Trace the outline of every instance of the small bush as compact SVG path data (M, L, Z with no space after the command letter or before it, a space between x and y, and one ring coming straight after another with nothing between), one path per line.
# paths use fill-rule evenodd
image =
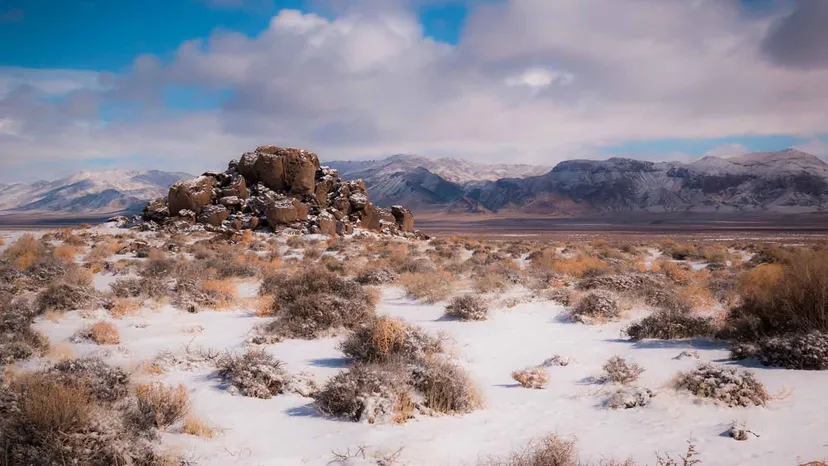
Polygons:
M647 406L655 395L651 390L637 387L627 387L616 390L606 401L605 406L611 409L631 409L633 408Z
M454 280L452 276L444 271L440 271L428 273L404 273L399 280L409 296L427 303L436 303L449 297L454 290Z
M648 338L667 340L713 336L716 331L713 319L709 317L692 316L686 313L667 310L660 310L627 326L623 331L633 342Z
M603 373L599 378L600 383L609 383L628 384L637 380L645 370L637 364L629 362L619 356L612 356L603 366Z
M419 392L423 394L425 407L438 412L451 414L470 412L482 406L482 400L478 391L469 377L460 366L443 358L434 357L427 359L426 364L414 367L413 378L413 385Z
M496 292L501 293L507 290L511 284L504 276L494 273L486 273L486 274L475 279L474 286L475 291L482 293Z
M571 313L573 321L590 324L595 323L599 323L618 318L620 315L620 309L619 304L616 298L612 293L601 290L596 290L583 297L574 308Z
M679 374L676 380L676 388L686 390L697 396L717 400L729 406L764 406L770 397L763 385L757 380L752 372L731 367L711 364L701 364L694 370Z
M289 383L289 376L283 367L283 363L269 353L262 349L249 349L240 356L229 353L220 358L217 363L219 376L241 394L245 396L267 399L285 392Z
M466 321L475 320L486 320L488 317L488 306L482 298L468 294L453 297L445 309L445 316Z
M50 286L38 294L36 305L40 314L49 311L62 312L86 308L97 302L97 295L94 290L88 287L75 286L64 283L50 285Z
M443 351L441 339L431 336L418 327L410 325L400 319L383 316L375 319L370 325L358 329L351 334L340 346L341 351L347 356L364 363L381 362L387 362L394 358L401 358L406 361L422 361L428 356Z
M757 345L750 345L749 349L742 345L734 345L731 349L731 359L742 359L755 355L764 365L781 367L789 369L806 370L828 370L828 334L816 331L803 335L794 334L778 337L772 337L764 339Z
M512 372L511 377L525 388L542 389L546 387L549 379L549 374L543 367L537 366Z
M89 328L87 336L91 340L100 345L112 345L120 343L120 333L117 327L110 322L102 321L98 321Z
M517 451L501 458L488 458L477 462L478 466L581 466L575 440L565 440L555 434L544 438L530 442L522 451Z
M186 388L182 385L173 387L160 382L140 384L135 387L137 403L136 422L144 428L151 426L161 429L168 427L180 420L188 413L190 405Z
M182 432L186 434L208 439L212 438L217 434L217 430L209 424L194 416L190 415L184 419L182 427Z
M110 285L113 295L119 298L136 298L141 297L158 299L168 295L171 291L162 279L149 277L147 278L125 278L119 279Z
M107 364L102 359L91 357L75 359L69 359L57 363L45 372L46 376L51 380L62 385L78 387L83 389L98 400L104 402L113 402L124 398L128 393L129 376L122 370Z
M366 285L377 286L392 283L397 280L398 274L394 271L388 268L370 267L359 273L356 279L360 284Z

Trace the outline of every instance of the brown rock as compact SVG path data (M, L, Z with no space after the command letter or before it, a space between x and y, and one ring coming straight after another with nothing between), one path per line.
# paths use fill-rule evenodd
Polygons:
M333 236L337 234L337 222L333 216L325 212L324 212L318 216L318 223L319 233L324 234L329 236Z
M166 198L158 198L148 203L144 208L142 212L142 218L147 221L164 222L170 215L168 207Z
M308 206L293 198L283 198L272 203L268 208L266 214L266 218L271 226L289 224L299 221L303 221L307 220L308 212Z
M230 179L227 185L222 188L222 197L236 197L243 200L249 198L250 194L244 176L236 175Z
M363 228L376 231L382 231L382 221L387 222L392 224L396 223L395 218L389 210L378 207L368 202L367 204L360 214L360 220Z
M328 203L328 197L333 188L333 180L329 178L323 178L316 182L316 186L314 192L315 197L319 206L323 207L327 207Z
M351 223L344 221L336 221L336 234L343 235L352 234L354 230L353 226Z
M258 154L255 152L248 152L243 154L238 163L236 168L239 174L241 174L250 184L255 184L259 181L256 167L256 163L258 159Z
M216 227L221 225L223 221L228 219L230 213L224 206L218 205L209 205L204 207L203 207L198 217L198 222L204 224L208 224Z
M405 233L409 233L414 231L414 217L411 211L402 207L403 206L396 205L391 207L391 212L400 230Z
M203 176L187 181L178 181L171 186L169 193L169 210L172 215L177 215L180 210L187 209L192 211L198 214L204 206L211 204L215 179L211 177Z

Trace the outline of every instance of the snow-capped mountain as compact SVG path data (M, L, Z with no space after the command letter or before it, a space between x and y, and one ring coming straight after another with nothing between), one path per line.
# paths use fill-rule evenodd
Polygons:
M191 178L190 174L153 170L147 171L104 170L100 171L83 171L68 177L53 181L39 181L32 183L16 183L0 185L0 214L37 214L41 213L58 214L107 214L121 212L131 212L140 210L147 201L167 194L170 185L180 179Z

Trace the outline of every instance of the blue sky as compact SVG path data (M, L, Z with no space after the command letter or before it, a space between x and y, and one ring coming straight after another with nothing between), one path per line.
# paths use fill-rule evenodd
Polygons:
M708 154L778 150L793 146L828 156L828 119L825 115L828 36L817 26L826 11L805 0L664 0L656 10L645 0L209 0L146 0L142 2L103 0L0 0L0 151L0 179L26 177L33 170L63 174L74 169L101 166L135 168L165 160L167 169L197 171L213 167L250 146L265 142L308 147L327 159L376 157L401 152L460 157L481 161L553 163L567 158L620 156L688 160Z

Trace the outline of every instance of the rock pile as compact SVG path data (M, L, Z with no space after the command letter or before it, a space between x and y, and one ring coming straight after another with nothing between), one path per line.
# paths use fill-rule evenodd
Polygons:
M267 226L275 230L291 228L307 233L334 235L353 234L355 227L395 235L415 235L413 213L400 206L392 206L389 210L370 203L365 185L361 180L347 181L340 179L336 170L321 166L317 155L305 150L272 146L260 146L255 151L246 153L238 161L232 160L226 172L208 172L192 180L179 181L172 185L167 198L160 198L150 202L141 214L144 221L175 228L183 228L198 224L209 230L228 231L257 228Z

